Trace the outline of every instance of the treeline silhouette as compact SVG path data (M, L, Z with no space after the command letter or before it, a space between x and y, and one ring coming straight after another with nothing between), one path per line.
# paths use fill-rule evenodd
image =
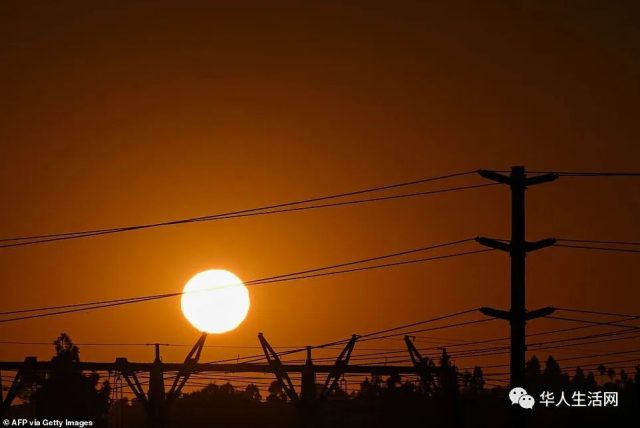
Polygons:
M314 408L311 426L318 427L395 427L416 424L433 427L501 427L509 424L512 408L506 387L488 386L481 367L461 372L453 365L444 349L440 358L426 360L430 375L418 382L395 375L366 377L355 389L348 392L338 386L323 405ZM549 356L542 365L535 355L526 365L527 390L538 402L532 410L527 410L527 426L595 427L638 425L640 413L640 365L631 373L600 365L595 372L586 372L577 367L573 376L564 371L553 357ZM115 397L112 384L95 373L84 373L78 370L79 350L64 332L54 343L53 369L47 372L31 373L19 395L22 402L11 407L5 417L19 417L94 421L94 426L114 428L127 427L147 427L145 407L135 399ZM280 383L274 380L266 388L250 383L242 388L229 383L210 383L200 389L182 394L172 405L169 414L169 427L300 427L300 408L289 401ZM613 391L618 393L618 407L590 407L544 406L539 402L542 391L554 391L557 404L562 391L570 403L573 391Z

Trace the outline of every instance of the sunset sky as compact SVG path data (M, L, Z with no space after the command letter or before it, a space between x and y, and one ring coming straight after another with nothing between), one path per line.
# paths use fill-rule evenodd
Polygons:
M3 1L0 5L0 198L0 236L8 237L130 225L218 213L481 168L506 170L515 164L546 171L630 171L639 169L640 28L638 7L606 2L517 2L518 6L475 6L426 1L378 2L209 2L129 1L120 3ZM179 291L190 277L204 269L229 269L245 281L476 236L509 237L509 190L504 185L486 188L363 205L178 226L0 250L1 311ZM260 331L276 346L321 343L480 306L509 308L509 256L497 252L381 270L250 288L251 306L247 319L236 331L209 338L208 344L255 346ZM640 241L640 178L563 178L527 191L528 239L552 237ZM638 255L551 248L528 256L527 308L549 305L640 314L640 289L637 282ZM1 341L51 341L64 330L77 342L194 343L199 334L182 316L178 298L92 312L0 324ZM152 348L80 346L82 360L152 359ZM470 339L506 335L509 323L496 321L485 325L432 333L435 338ZM2 345L0 360L22 360L27 354L49 359L53 347ZM416 191L486 182L481 177L469 176L416 187ZM202 361L258 352L254 349L206 348ZM165 362L183 359L187 348L174 347L163 350ZM530 331L569 325L542 319L529 324ZM432 255L481 247L471 244Z

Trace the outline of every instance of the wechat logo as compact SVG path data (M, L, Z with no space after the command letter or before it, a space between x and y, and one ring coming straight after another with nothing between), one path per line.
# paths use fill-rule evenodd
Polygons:
M509 393L509 398L512 405L518 404L521 408L528 409L532 409L535 403L535 399L530 395L527 392L524 388L518 387L514 387Z

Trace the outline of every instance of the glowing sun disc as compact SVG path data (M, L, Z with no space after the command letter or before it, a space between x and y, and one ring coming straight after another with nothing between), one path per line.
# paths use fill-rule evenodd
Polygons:
M181 300L181 306L184 316L194 327L203 332L219 334L233 330L246 318L250 305L248 289L237 276L226 270L208 270L199 273L192 277L185 285Z

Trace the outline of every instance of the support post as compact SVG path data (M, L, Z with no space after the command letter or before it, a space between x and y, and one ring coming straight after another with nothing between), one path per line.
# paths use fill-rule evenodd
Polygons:
M307 356L304 367L302 371L300 398L297 408L299 416L299 421L301 428L314 428L319 426L319 402L317 398L315 370L312 359L311 351L311 347L307 345Z
M168 407L179 395L194 369L194 367L198 362L208 334L204 331L185 359L182 367L179 371L175 378L171 388L166 395L166 406Z
M353 335L337 358L332 369L328 375L320 393L320 399L324 401L328 398L335 388L341 376L344 372L346 368L358 338L358 335Z
M160 344L156 343L155 346L155 358L150 373L148 394L150 422L149 423L153 428L160 427L164 427L168 425L167 418L167 406L165 394L164 375L163 363L160 358Z
M432 395L434 390L433 379L434 364L428 358L424 358L415 346L411 336L405 336L404 339L406 345L412 362L414 366L419 372L420 382L423 392L428 395Z
M4 416L21 389L25 386L25 378L34 372L32 368L37 361L36 357L26 357L24 361L24 366L17 371L13 381L7 393L6 397L2 398L0 410L0 416Z
M486 315L509 320L511 331L510 383L512 387L518 386L525 387L526 320L547 315L553 312L553 308L545 308L527 313L525 302L525 257L528 252L547 247L555 243L555 239L547 239L535 242L527 242L525 238L525 191L528 186L554 181L558 178L558 174L545 174L532 177L527 177L524 166L513 166L509 176L503 175L493 171L480 170L478 174L487 179L509 185L511 190L511 238L509 242L488 238L479 237L475 240L482 245L503 251L509 251L511 262L510 274L511 292L511 307L508 312L490 308L482 308L481 312Z
M304 368L302 372L301 388L301 392L300 397L302 402L306 404L310 404L315 402L317 393L316 388L316 380L314 367L311 354L311 347L307 346L307 356Z
M171 404L179 395L194 369L200 357L207 336L204 332L189 353L175 378L170 390L165 394L164 375L165 368L160 356L160 344L155 343L155 358L149 370L149 388L146 394L136 374L132 369L126 358L116 358L116 366L124 378L127 384L138 400L145 408L147 412L147 425L151 428L166 428L169 424L168 411Z
M296 405L299 403L300 399L288 374L285 370L278 355L264 337L263 333L259 333L258 338L268 363L277 379L281 384L286 395Z
M150 412L150 408L149 401L139 380L135 372L131 368L127 359L128 358L117 358L115 364L117 369L121 374L127 384L137 399L143 406L147 411L149 416Z

